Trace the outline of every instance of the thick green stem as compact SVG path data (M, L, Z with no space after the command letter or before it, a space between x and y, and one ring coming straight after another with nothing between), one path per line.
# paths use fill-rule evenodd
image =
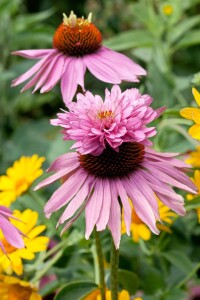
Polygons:
M95 243L96 248L96 252L98 263L99 282L98 283L100 287L101 297L102 300L106 300L105 293L106 289L105 282L104 263L103 254L102 250L101 245L99 234L95 227L94 231Z
M111 256L110 260L111 264L111 295L112 300L118 300L118 272L119 254L119 250L115 248L115 246L113 241L112 239L111 252Z

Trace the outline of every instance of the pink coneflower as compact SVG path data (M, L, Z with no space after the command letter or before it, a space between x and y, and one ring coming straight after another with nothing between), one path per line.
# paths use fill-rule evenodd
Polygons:
M16 248L22 248L24 247L24 243L20 232L15 226L10 223L9 218L17 219L13 217L12 212L11 210L3 206L0 206L0 228L5 238L5 242L6 241L12 246ZM4 244L0 242L0 246L1 248L4 252L5 254Z
M98 96L94 96L88 92L84 95L78 95L78 102L69 105L69 112L60 113L57 120L52 120L53 125L62 125L65 139L76 139L75 145L78 151L74 153L69 153L62 155L55 160L48 170L55 173L40 183L36 188L40 188L62 178L63 182L60 188L55 191L45 207L45 214L49 218L53 212L67 206L60 218L58 224L66 223L63 232L76 220L83 210L85 210L86 230L86 239L88 239L95 225L98 231L104 230L108 226L112 234L116 247L119 247L121 232L121 207L123 207L127 234L130 234L131 216L132 209L129 203L130 197L137 216L156 234L160 233L156 226L156 221L160 219L159 214L157 197L167 206L180 215L185 214L183 197L175 193L171 186L195 193L196 187L184 173L188 165L174 157L178 154L170 153L158 153L149 147L148 137L155 134L155 127L147 128L147 124L159 116L163 108L154 111L149 105L153 99L147 95L141 95L137 89L126 90L123 94L118 86L114 86L109 94L107 90L105 102Z
M54 35L53 42L53 49L27 50L16 51L11 54L22 56L31 59L41 59L31 69L13 81L12 86L16 86L32 77L32 79L25 85L21 91L25 91L35 85L33 92L39 89L41 93L47 92L53 88L60 79L61 81L61 89L63 100L67 105L73 98L79 84L84 91L84 75L87 67L96 78L102 81L115 84L119 84L123 80L133 82L137 82L140 75L146 75L146 71L140 66L124 55L116 52L102 45L102 37L100 32L91 21L91 14L89 14L88 19L78 18L72 11L68 18L64 13L63 23L59 26Z

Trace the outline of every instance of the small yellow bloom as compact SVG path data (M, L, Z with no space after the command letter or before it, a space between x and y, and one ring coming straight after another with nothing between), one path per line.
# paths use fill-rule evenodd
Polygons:
M180 112L181 116L187 119L194 121L196 124L191 127L190 128L188 132L192 137L198 140L200 140L200 108L187 107L187 108L182 109ZM200 94L194 87L192 90L193 95L198 106L200 107Z
M190 201L194 199L196 199L194 198L200 195L200 170L195 170L194 174L194 178L192 178L193 182L194 182L198 189L197 195L189 194L187 194L187 199ZM200 223L200 207L196 209L197 213L197 215L199 223Z
M165 16L170 16L174 11L174 9L172 5L170 4L166 4L168 3L164 4L162 7L162 10L163 14L167 15Z
M200 146L197 146L196 149L196 151L192 151L189 155L187 159L186 158L185 162L192 165L192 167L196 168L200 168Z
M100 290L96 290L94 291L86 297L85 296L84 300L102 300L100 293ZM122 290L122 291L118 293L118 300L129 300L131 299L129 294L126 290ZM110 290L106 290L106 300L112 300L111 296L111 292Z
M23 281L17 278L9 276L0 275L0 299L3 300L42 300L42 297L37 293L37 289L30 284L29 282Z
M151 237L151 232L147 225L138 217L131 203L130 201L130 203L132 207L132 217L131 226L130 230L132 234L133 241L137 243L141 239L145 241L149 240ZM171 233L171 229L169 227L173 222L172 218L176 216L177 215L173 212L159 200L158 201L158 205L160 218L163 223L164 224L157 223L157 228L160 230L165 231L169 233ZM124 220L124 218L122 218L122 234L126 233L126 226ZM164 222L165 223L167 224L165 226Z
M43 225L36 226L38 218L38 213L27 208L24 212L17 211L16 209L12 215L22 222L20 222L12 219L11 222L17 228L24 234L23 241L24 239L25 248L21 249L18 249L10 245L4 237L3 233L0 230L0 241L3 245L7 254L6 256L1 249L0 251L0 272L4 271L6 273L10 275L14 272L18 275L21 275L23 272L23 266L22 259L31 260L35 259L35 253L46 250L50 238L43 236L38 235L45 230L47 226Z
M44 157L39 157L35 153L33 156L29 157L22 156L19 160L15 161L12 167L8 168L5 175L0 176L0 205L5 205L3 206L9 207L11 203L15 201L17 197L21 195L28 190L28 189L37 178L42 175L43 171L41 167L45 159Z

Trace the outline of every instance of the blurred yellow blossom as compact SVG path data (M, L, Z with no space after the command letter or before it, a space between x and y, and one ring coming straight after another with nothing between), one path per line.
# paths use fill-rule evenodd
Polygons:
M84 300L100 300L102 299L100 294L100 290L96 290L94 291L86 297L85 296ZM126 290L122 290L122 291L118 293L118 300L129 300L131 299L129 294ZM112 291L108 290L106 292L106 300L112 300L111 296L111 292ZM139 299L141 299L140 297Z
M37 178L42 175L43 171L41 167L45 159L44 157L40 157L36 154L32 155L34 156L29 157L23 156L18 160L15 161L12 167L8 168L5 175L0 176L0 204L9 207L12 202L13 202L28 189Z
M200 168L200 146L197 146L196 149L196 151L192 151L191 154L190 152L188 158L184 161L187 161L185 162L192 165L192 167L196 168Z
M190 128L188 132L192 137L198 140L200 140L200 108L192 107L188 107L183 109L180 111L181 116L187 119L194 121L196 124L191 127ZM200 93L194 88L192 88L192 92L196 102L199 107L200 107Z
M9 276L0 275L0 299L3 300L42 300L42 297L37 293L37 289L28 282L24 281L21 280L15 277Z
M174 9L172 5L168 3L165 3L162 7L162 12L164 15L169 16L174 12Z
M14 272L18 275L21 275L23 272L23 264L22 259L31 260L35 259L35 253L46 250L49 240L49 238L45 236L39 236L39 234L45 230L47 226L43 225L36 226L38 218L38 213L27 208L23 213L17 210L14 211L13 216L18 219L18 221L12 219L11 222L17 228L24 234L23 238L25 246L26 247L22 249L18 249L10 245L4 237L3 233L0 230L0 241L3 245L7 254L6 256L2 250L0 250L0 272L4 272L10 275Z
M195 170L194 175L194 177L192 179L193 181L196 185L198 189L197 195L189 194L187 194L187 199L190 201L194 199L196 199L194 198L200 195L200 170ZM200 207L196 209L197 213L197 215L199 223L200 223Z
M137 243L141 239L145 241L149 240L151 237L151 232L147 225L139 218L134 209L131 203L130 203L132 207L132 215L131 230L133 241ZM173 223L173 218L177 215L173 212L159 200L158 199L158 203L160 218L162 222L164 222L163 224L158 223L157 224L157 228L160 230L165 231L171 234L171 230L168 225L170 225ZM122 218L122 234L126 233L126 226L124 220L124 218ZM164 224L165 223L168 224L166 225Z

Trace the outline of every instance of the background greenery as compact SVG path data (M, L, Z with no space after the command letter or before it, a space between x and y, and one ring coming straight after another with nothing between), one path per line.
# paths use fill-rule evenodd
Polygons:
M113 0L80 0L72 1L54 0L28 1L16 0L0 0L0 47L1 51L0 78L0 120L1 124L0 131L0 173L4 174L7 167L22 155L31 155L35 153L46 157L46 167L57 156L69 150L70 144L62 141L59 130L49 125L49 118L55 117L60 108L64 108L60 93L59 84L54 90L42 95L38 92L34 94L29 90L21 94L20 87L10 88L11 80L18 76L30 67L34 62L18 57L13 57L9 54L14 50L29 49L51 48L54 31L61 22L63 11L68 15L72 9L79 16L87 16L89 12L93 11L93 21L103 34L104 44L115 50L123 52L147 69L149 75L142 80L140 84L122 83L122 88L139 87L141 92L150 94L154 99L154 107L167 106L167 110L162 118L157 123L158 134L154 140L156 150L169 151L179 151L183 153L194 148L197 142L188 136L187 131L190 122L181 118L179 114L180 108L195 105L191 92L191 86L200 87L200 46L200 0L176 0L172 1L152 0L131 1ZM172 236L163 232L159 237L154 237L146 244L135 245L128 237L123 237L122 246L120 252L120 268L131 271L134 277L135 286L121 282L121 286L135 293L138 289L144 291L146 300L155 299L177 300L185 299L191 286L199 283L199 277L198 273L200 258L200 230L195 212L191 211L186 218L179 219L174 223ZM60 257L49 272L57 275L58 280L54 282L55 286L50 286L42 294L47 294L56 287L75 279L93 280L92 243L82 240L82 220L76 223L78 239L66 245L63 249ZM103 96L105 87L112 86L99 82L87 73L86 80L86 88ZM105 255L109 260L108 238L107 232L102 234ZM170 4L173 9L172 15L166 15L163 10L164 4ZM23 208L32 206L29 196L24 196L27 201L18 201ZM54 238L59 240L59 236L56 232ZM43 195L45 202L49 195Z

